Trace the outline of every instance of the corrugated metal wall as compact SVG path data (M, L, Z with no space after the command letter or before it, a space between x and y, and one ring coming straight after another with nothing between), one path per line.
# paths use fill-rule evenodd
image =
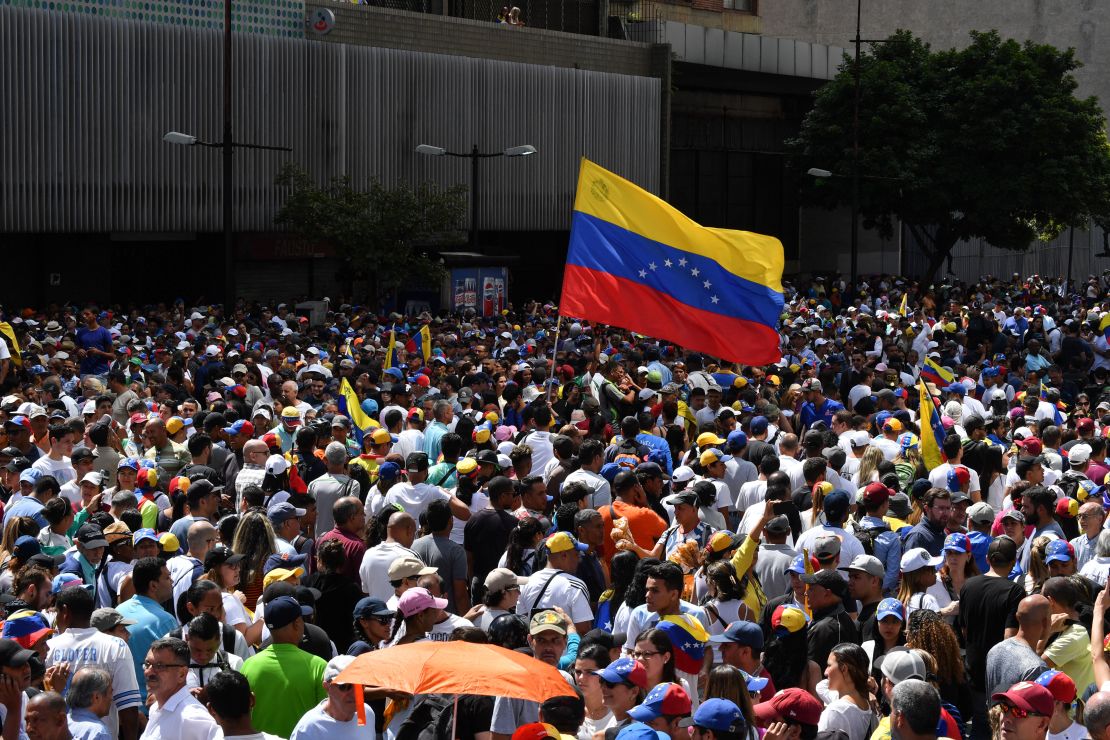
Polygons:
M357 181L469 183L469 161L426 157L412 153L419 142L467 152L474 143L486 152L528 142L540 152L525 158L482 161L480 222L483 229L544 230L567 228L579 158L585 156L658 193L659 161L660 82L656 79L383 49L244 35L235 38L235 140L294 147L294 154L241 150L236 153L236 230L268 230L283 195L272 183L281 164L291 158L321 178L348 173ZM218 141L222 133L220 32L0 6L0 230L8 232L218 231L221 226L221 158L219 150L164 144L161 136L171 129Z

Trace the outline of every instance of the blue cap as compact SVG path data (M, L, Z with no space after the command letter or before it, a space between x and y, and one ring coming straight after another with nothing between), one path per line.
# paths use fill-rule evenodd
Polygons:
M747 730L747 724L741 711L735 703L726 699L716 698L711 698L702 703L694 714L692 724L698 727L712 730L716 732L740 735L745 734Z
M761 627L755 623L743 620L738 620L729 624L723 634L711 636L709 641L716 643L734 643L751 647L754 650L762 651L764 644L764 637Z
M623 683L639 686L641 688L647 688L647 679L646 670L640 661L627 657L622 657L611 663L606 667L594 672L599 678L612 684Z
M380 464L377 470L378 478L387 481L396 479L400 473L400 466L396 463L391 461Z
M890 412L884 410L875 415L875 423L876 427L881 428L885 422L894 415Z
M158 536L154 529L148 528L137 529L133 534L132 539L133 544L136 545L141 541L148 540L158 543Z
M1049 543L1046 549L1045 563L1056 562L1069 562L1073 559L1074 553L1074 549L1068 541L1060 539L1049 541Z
M404 380L404 376L402 371L399 368L393 367L387 369L382 373L385 375L389 375L399 380Z
M967 534L957 532L949 534L944 540L943 551L949 552L966 553L971 552L971 543Z
M687 692L680 684L666 682L655 685L644 699L641 704L629 710L628 714L635 720L646 723L665 716L689 716L692 708L692 702Z
M828 520L838 522L842 521L848 511L851 499L847 491L840 489L836 489L828 494L823 501L822 506Z
M22 535L15 540L12 555L20 560L24 565L33 556L41 553L41 546L37 539L29 535Z
M301 605L293 596L282 596L274 599L265 605L264 619L266 627L272 631L286 626L292 623L299 617L304 617L312 614L312 607Z
M947 393L957 393L962 396L966 394L966 388L963 384L958 382L954 382L943 389Z
M289 555L287 552L280 554L274 554L268 557L265 563L263 571L264 575L277 568L283 568L290 570L303 567L307 558L306 554ZM267 605L266 610L267 622L269 614L269 605Z
M726 445L727 449L734 452L741 450L747 446L748 440L747 436L742 430L735 430L728 435L726 439Z
M769 424L768 419L764 416L756 416L750 420L750 429L753 435L760 434L766 432Z
M223 432L229 435L237 435L241 433L245 425L250 423L246 420L241 419L236 421L231 425L222 429Z
M876 619L880 620L888 616L892 616L897 617L900 621L905 622L905 607L897 598L884 598L878 605L876 611Z
M33 468L28 468L20 473L19 479L20 483L26 482L33 485L42 477L43 473L39 469Z
M641 722L634 722L620 729L616 736L616 740L670 740L670 736L665 733L653 729L647 725Z
M622 466L617 463L607 463L600 469L600 475L605 478L611 485L617 474L623 470Z
M762 691L768 684L770 679L766 678L766 677L754 676L742 670L740 670L746 684L746 687L749 693L754 693Z
M791 562L790 566L786 569L787 574L791 572L801 575L806 573L806 569L804 556L798 554Z

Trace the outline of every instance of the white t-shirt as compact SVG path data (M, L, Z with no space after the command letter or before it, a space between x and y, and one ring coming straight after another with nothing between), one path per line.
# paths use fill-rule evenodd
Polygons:
M532 451L532 470L543 470L554 455L551 439L552 435L549 431L532 430L522 439L521 443L530 447Z
M559 606L564 609L575 624L592 621L594 616L589 604L589 592L584 582L572 574L552 568L546 568L531 576L528 583L522 587L516 611L527 619L533 608ZM537 598L546 585L542 601L536 604Z
M873 729L874 714L869 710L862 710L853 703L845 699L836 698L825 707L819 719L818 731L841 729L849 736L852 740L868 738Z
M399 453L407 460L409 454L423 450L424 446L424 435L423 431L414 429L406 429L398 435L398 442L393 446L393 451Z
M263 732L259 732L248 735L236 735L228 736L224 735L221 728L213 740L284 740L278 736Z
M660 618L658 613L648 611L646 604L641 604L631 611L630 617L625 632L627 637L623 647L625 653L629 653L635 649L636 639L641 632L659 622ZM681 600L679 605L680 613L695 617L704 627L709 623L703 607Z
M611 486L606 479L593 471L579 469L567 475L564 479L562 486L564 488L569 484L575 482L584 483L593 493L587 498L587 508L598 510L603 506L612 504Z
M932 470L929 475L929 480L932 486L947 490L947 474L955 467L948 463L943 463ZM970 480L968 493L981 491L979 477L976 471L968 466Z
M744 512L758 503L762 503L765 499L766 487L766 480L754 480L741 485L739 492L735 500L734 505L735 511Z
M475 625L469 621L456 615L444 612L447 618L443 621L434 625L430 631L418 642L429 641L449 642L452 632L459 627L471 627ZM403 638L406 633L406 624L402 623L393 641L394 643Z
M71 628L47 641L46 668L62 662L69 664L71 677L82 667L90 666L108 671L112 677L113 703L110 714L103 721L113 737L118 735L118 710L142 706L142 699L137 681L134 662L128 644L119 638L102 633L94 628Z
M450 500L451 494L442 488L424 483L413 484L408 482L399 482L390 488L384 497L382 508L390 504L398 504L415 519L419 520L419 517L433 500Z
M365 740L373 735L376 718L373 710L364 704L366 726L359 726L357 711L348 722L340 722L324 711L326 700L302 716L291 733L290 740Z
M1084 726L1072 720L1072 723L1060 733L1047 733L1047 740L1086 740L1089 736L1088 732Z
M938 612L941 608L935 596L928 591L924 592L919 592L912 595L906 608L906 618L908 619L913 612L919 610L926 610Z
M45 475L53 476L61 486L76 479L76 473L72 465L69 457L64 457L59 461L55 461L49 458L49 456L44 455L33 463L32 468L40 471Z
M359 571L362 589L367 595L375 597L385 601L394 595L394 590L389 581L388 574L388 567L398 558L409 556L419 559L417 555L411 550L402 546L398 543L385 541L366 551Z

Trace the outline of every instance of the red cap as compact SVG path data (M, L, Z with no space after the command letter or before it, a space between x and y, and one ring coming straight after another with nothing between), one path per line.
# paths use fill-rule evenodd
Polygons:
M819 722L823 707L819 700L801 688L788 688L778 692L769 700L755 705L754 710L757 723L761 726L766 726L773 722L785 720L790 720L798 723L816 726Z
M1079 434L1092 433L1094 432L1094 421L1090 418L1080 418L1076 424L1076 429Z
M991 698L995 701L1005 700L1014 706L1027 711L1036 713L1045 717L1051 717L1054 711L1055 699L1049 689L1036 683L1024 681L1011 686L1008 691L993 694Z
M953 468L955 474L958 480L961 485L969 483L970 479L970 473L968 468L959 464Z
M1034 456L1038 456L1042 453L1043 449L1042 443L1039 439L1032 437L1022 441L1019 445L1027 455Z
M415 383L417 385L425 388L430 386L430 378L426 375L421 374L416 376Z
M146 413L137 412L132 414L130 418L130 423L133 425L145 423L150 419Z
M279 440L276 434L271 432L266 434L261 437L261 441L262 441L270 448L280 447L281 445Z
M864 488L863 497L864 501L873 505L880 505L888 501L891 494L890 489L881 483L876 481L869 484Z
M544 740L547 738L560 738L560 735L555 727L546 723L535 722L522 725L512 734L512 740Z
M1068 704L1074 702L1077 696L1076 686L1073 680L1066 674L1058 670L1047 670L1036 679L1036 683L1048 689L1056 701Z

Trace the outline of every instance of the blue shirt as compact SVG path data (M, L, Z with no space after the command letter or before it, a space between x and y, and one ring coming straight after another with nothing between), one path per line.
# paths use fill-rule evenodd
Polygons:
M136 595L130 599L120 604L117 609L123 616L136 622L127 627L130 634L129 645L134 660L137 680L144 704L147 696L147 692L142 664L145 660L151 644L166 635L178 626L177 620L152 599L141 595Z
M647 365L648 371L656 371L660 373L661 379L661 383L665 385L672 382L673 378L672 372L668 367L657 360L654 360Z
M101 326L91 330L86 327L79 328L76 333L76 339L79 346L83 349L97 349L107 352L111 352L113 347L112 337L109 330ZM103 356L89 353L80 361L80 372L82 376L90 374L103 375L108 372L110 360Z
M665 469L668 475L672 472L673 463L670 448L664 438L643 432L636 436L635 441L642 445L648 447L653 451L659 451L665 462Z
M448 427L440 421L434 420L427 427L424 432L424 452L428 455L428 459L434 464L438 459L441 453L441 445L442 437L449 432Z
M32 496L23 496L13 505L5 511L3 521L5 530L13 517L30 517L43 529L48 528L49 524L46 520L42 513L44 505Z
M112 736L98 716L87 708L71 710L68 716L68 728L74 740L112 740Z
M845 409L842 403L826 398L820 408L815 407L812 402L807 402L802 405L800 413L802 426L806 428L810 427L814 422L819 420L823 421L827 426L831 426L832 417L839 410Z
M904 541L903 546L905 551L916 548L925 548L933 558L941 554L946 536L944 525L933 525L927 518L923 518L918 524L911 528Z

